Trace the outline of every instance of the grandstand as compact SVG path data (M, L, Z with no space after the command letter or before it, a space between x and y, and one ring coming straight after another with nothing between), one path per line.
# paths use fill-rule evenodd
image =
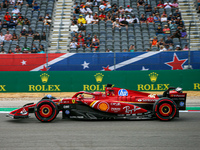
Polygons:
M158 51L189 50L200 50L200 39L198 9L198 5L196 0L172 0L168 2L168 0L83 0L25 0L21 1L15 0L0 0L1 5L0 18L1 18L0 41L1 46L0 49L1 53L36 53L55 52L62 53L69 52L74 53L89 52L127 52Z

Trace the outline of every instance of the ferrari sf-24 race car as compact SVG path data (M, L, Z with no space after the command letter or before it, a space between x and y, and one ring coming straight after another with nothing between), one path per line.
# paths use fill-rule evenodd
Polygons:
M105 89L105 93L100 92L96 92L90 93L91 92L82 91L77 93L71 98L56 99L50 95L45 96L43 99L36 104L32 103L28 103L21 108L15 110L11 112L7 115L15 119L22 118L28 118L30 113L34 113L37 119L42 122L50 122L54 120L59 112L62 111L62 118L68 118L88 120L121 119L131 120L144 119L159 119L165 121L171 120L175 117L179 117L179 110L186 110L186 93L182 93L182 88L177 88L171 87L163 93L163 95L150 94L148 93L125 89L121 88L113 87L112 84L107 84L107 86Z

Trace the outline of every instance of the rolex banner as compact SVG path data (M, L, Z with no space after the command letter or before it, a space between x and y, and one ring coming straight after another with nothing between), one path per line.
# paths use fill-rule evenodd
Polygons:
M117 87L120 87L134 90L145 91L163 91L171 87L181 87L187 91L189 90L200 91L200 70L164 70L160 71L115 71L111 72L101 71L98 72L94 71L67 71L45 72L0 72L0 92L67 92L90 91L90 92L97 91L103 91L108 83L110 83Z

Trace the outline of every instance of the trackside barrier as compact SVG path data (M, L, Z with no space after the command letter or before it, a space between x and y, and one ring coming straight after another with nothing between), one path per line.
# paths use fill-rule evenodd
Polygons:
M107 83L111 83L115 86L130 89L142 91L162 91L166 90L170 86L178 87L178 86L183 88L183 90L187 90L200 91L200 72L199 68L194 70L173 70L139 71L86 71L71 71L39 72L0 72L0 92L66 92L89 91L104 91L105 87Z

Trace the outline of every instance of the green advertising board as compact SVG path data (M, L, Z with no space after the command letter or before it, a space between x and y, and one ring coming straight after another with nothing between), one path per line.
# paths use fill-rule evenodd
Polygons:
M102 71L97 72L93 71L87 71L83 72L77 71L72 71L40 72L0 72L0 92L66 92L89 91L104 91L107 83L111 83L115 86L134 90L145 91L162 91L166 90L169 86L177 87L181 87L187 91L189 90L200 91L200 70L174 70L172 71L163 70L159 71L108 71L110 72Z

